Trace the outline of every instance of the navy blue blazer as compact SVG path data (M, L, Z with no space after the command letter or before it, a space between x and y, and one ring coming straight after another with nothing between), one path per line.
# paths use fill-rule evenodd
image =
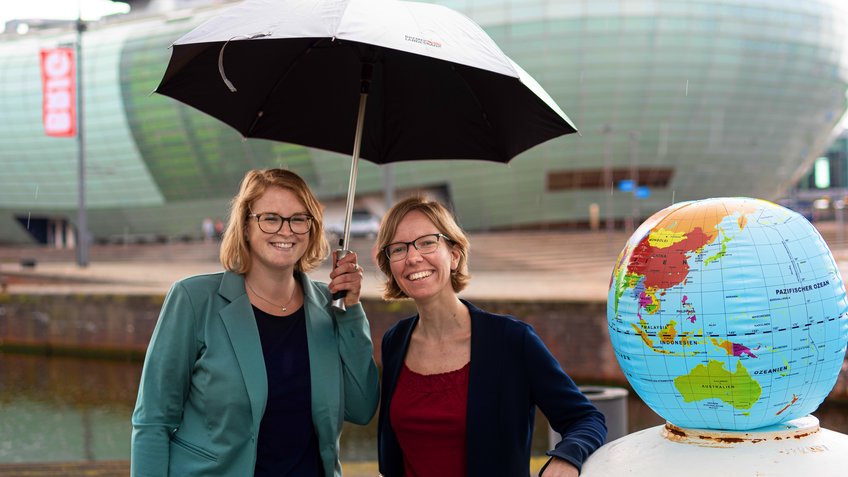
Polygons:
M471 315L471 353L467 413L467 473L468 477L489 476L529 477L530 455L536 405L540 408L555 430L564 437L547 455L565 459L580 469L589 455L603 444L607 431L603 415L580 391L571 378L567 375L530 325L509 316L488 313L463 300ZM390 422L389 411L396 384L418 316L403 319L387 331L382 340L383 381L378 428L379 470L384 477L401 477L404 473L403 454Z

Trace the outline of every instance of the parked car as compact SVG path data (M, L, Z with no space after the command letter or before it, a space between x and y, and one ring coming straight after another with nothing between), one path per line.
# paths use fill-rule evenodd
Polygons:
M351 217L350 232L351 237L375 238L379 230L380 224L380 218L366 210L354 210ZM327 232L336 238L342 237L344 230L344 222L341 220L337 222L329 223L326 227Z

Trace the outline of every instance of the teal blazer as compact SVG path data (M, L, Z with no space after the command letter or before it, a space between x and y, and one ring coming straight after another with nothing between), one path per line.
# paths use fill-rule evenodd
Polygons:
M135 409L132 416L131 475L135 477L150 476L224 476L241 477L252 476L255 468L257 436L266 403L268 386L260 338L242 276L229 271L192 277L176 282L167 295L147 350ZM326 477L340 476L339 441L343 420L365 425L373 417L378 401L378 375L368 323L361 305L350 306L346 312L331 311L327 284L312 281L305 274L297 273L304 292L312 397L312 415Z

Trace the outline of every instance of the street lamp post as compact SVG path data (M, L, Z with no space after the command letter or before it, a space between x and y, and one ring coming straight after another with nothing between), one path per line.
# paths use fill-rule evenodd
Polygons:
M89 242L87 222L86 197L86 189L85 147L83 121L83 85L82 62L82 34L85 28L80 11L76 24L76 53L75 57L76 63L76 113L78 153L78 209L77 232L77 266L86 267L89 263Z

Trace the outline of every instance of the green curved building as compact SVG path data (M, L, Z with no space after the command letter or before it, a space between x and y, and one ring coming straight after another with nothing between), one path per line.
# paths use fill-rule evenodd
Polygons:
M363 161L359 173L357 206L382 213L384 185L392 184L398 195L428 189L450 200L464 226L469 230L584 226L594 220L619 222L629 217L646 216L673 202L719 196L750 196L774 200L780 198L829 144L845 111L848 86L848 7L843 0L648 0L642 1L444 0L437 2L462 11L480 24L505 52L540 82L582 132L537 146L506 165L471 161L398 163L386 169ZM91 24L82 39L82 59L88 228L95 239L199 236L203 217L223 217L245 169L284 166L304 176L324 201L332 206L345 200L350 158L294 145L243 139L226 125L165 97L153 93L170 57L169 44L209 16L221 12L227 5L182 10L163 14L132 14ZM69 29L0 35L0 243L67 242L77 215L77 144L76 139L47 137L43 131L39 50L75 42L75 31Z

